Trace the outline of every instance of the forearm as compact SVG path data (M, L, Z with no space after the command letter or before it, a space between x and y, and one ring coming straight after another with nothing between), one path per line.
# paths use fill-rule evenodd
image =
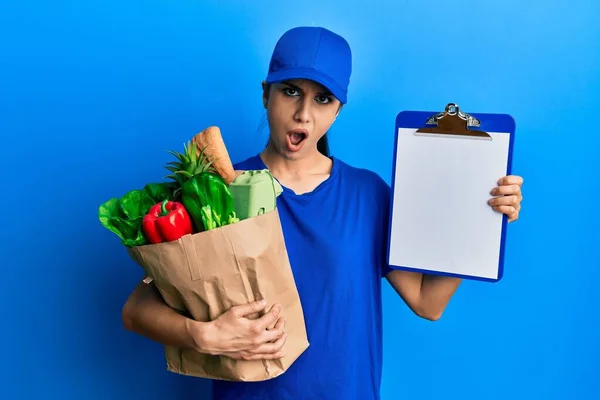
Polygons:
M410 308L416 314L423 318L431 320L436 320L440 318L444 310L461 282L461 279L450 277L430 275L414 272L398 270L394 270L387 274L387 279L395 290Z
M146 284L142 282L132 293L123 308L123 321L126 329L148 338L164 345L198 349L199 345L193 338L200 336L199 332L194 332L202 329L202 323L195 323L188 318L178 313L166 304L153 284Z
M277 359L282 357L281 349L287 337L284 333L285 318L280 318L281 307L276 304L262 316L257 318L248 318L265 310L266 303L257 301L232 307L217 318L208 322L195 321L180 314L166 304L154 284L146 284L142 282L132 292L123 308L122 316L125 327L129 330L164 345L192 349L200 353L215 355L224 355L236 359Z
M439 319L450 300L456 291L462 280L459 278L423 274L422 279L419 299L420 307L424 310L423 312L431 319Z

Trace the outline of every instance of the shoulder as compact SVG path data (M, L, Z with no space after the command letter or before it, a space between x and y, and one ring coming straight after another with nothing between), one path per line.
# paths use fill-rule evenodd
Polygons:
M232 164L235 170L257 170L263 168L263 164L260 158L260 154L255 154L236 162Z
M346 188L348 197L357 199L365 210L365 215L369 215L368 219L373 223L378 232L385 232L390 210L391 202L391 195L392 191L390 186L379 174L372 170L366 168L354 166L338 159L335 160L339 163L340 175L345 182L342 186Z
M358 167L350 164L340 159L336 158L335 160L338 164L339 169L346 178L352 180L354 184L362 190L366 190L385 196L387 196L390 191L390 186L380 175L373 171L363 167Z

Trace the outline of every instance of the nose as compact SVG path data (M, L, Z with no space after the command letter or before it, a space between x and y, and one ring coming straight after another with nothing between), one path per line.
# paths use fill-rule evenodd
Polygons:
M295 121L299 123L306 123L310 122L311 118L311 100L309 96L302 96L297 103L297 107L294 116Z

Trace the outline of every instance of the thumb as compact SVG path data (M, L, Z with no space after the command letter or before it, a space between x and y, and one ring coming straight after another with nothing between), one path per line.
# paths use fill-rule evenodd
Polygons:
M235 315L239 317L243 317L252 314L256 313L264 309L266 305L266 300L255 301L250 303L238 306L235 307Z

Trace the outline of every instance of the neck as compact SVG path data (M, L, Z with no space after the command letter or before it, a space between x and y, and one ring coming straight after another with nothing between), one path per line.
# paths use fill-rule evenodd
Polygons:
M314 150L300 158L294 159L288 159L279 154L270 143L260 155L267 168L276 176L288 176L293 175L298 177L302 176L327 173L329 174L332 162L329 158L322 154L315 148Z

